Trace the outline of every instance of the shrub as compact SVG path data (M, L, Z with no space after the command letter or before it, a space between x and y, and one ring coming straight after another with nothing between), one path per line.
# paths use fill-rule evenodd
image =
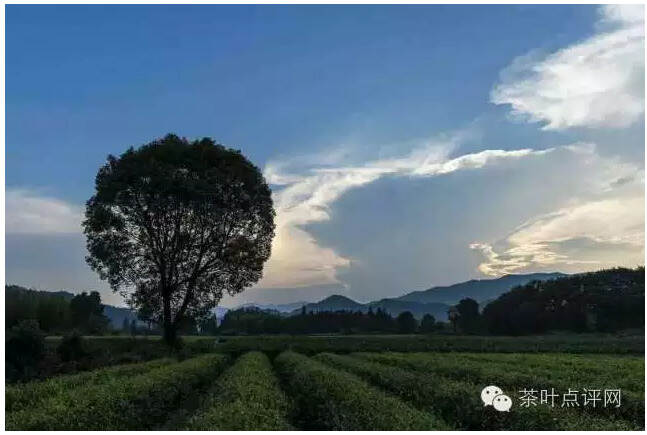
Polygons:
M457 429L468 430L568 430L588 428L594 429L599 428L622 430L633 426L623 422L587 418L565 409L552 409L545 407L522 408L516 406L510 413L500 413L489 407L483 407L480 397L482 386L450 379L428 372L412 372L395 367L344 356L329 354L321 354L315 358L338 368L347 370L400 396L421 409L432 409L448 421L453 423Z
M345 372L336 370L304 356L291 352L284 352L276 358L275 363L289 391L299 405L300 413L298 418L300 426L305 429L332 430L423 430L446 429L449 428L442 420L431 414L420 411L391 396L367 384L355 376Z
M9 330L6 337L5 348L8 378L11 380L29 376L31 372L35 371L37 364L45 357L45 340L43 335L36 320L23 320Z
M85 340L78 331L74 331L63 338L57 348L57 353L63 362L78 361L88 356L89 352L87 350Z
M240 357L235 364L223 373L209 394L205 406L190 419L185 430L288 430L293 429L287 418L290 407L287 398L280 388L278 380L273 371L270 361L264 354L257 352L250 352Z
M560 367L554 367L552 371L545 376L532 370L527 373L523 372L523 365L513 367L492 361L470 360L466 354L453 354L451 359L444 354L422 353L408 354L378 353L360 354L355 355L366 360L412 370L420 375L432 373L438 377L448 378L456 381L467 382L474 385L475 394L480 395L480 389L489 384L495 379L498 386L511 391L518 392L525 388L544 389L555 388L556 391L566 391L570 388L579 390L583 387L613 387L615 386L602 384L607 381L592 377L588 383L585 372L581 372L579 378L566 380L561 377ZM617 421L618 431L627 426L635 429L644 425L644 402L641 396L631 391L622 391L622 406L618 408L595 407L589 406L563 410L568 411L569 419L556 422L549 426L561 429L575 421L582 421L567 427L579 428L583 425L600 424L600 420L593 420L591 416L576 416L575 414L591 414L597 416L610 417L615 420L626 419L626 422ZM526 424L536 419L536 415L527 419ZM612 421L607 427L615 428ZM531 361L535 355L527 355ZM549 408L542 406L542 412ZM557 412L551 409L552 415ZM593 425L588 427L602 427Z
M5 400L5 408L7 413L25 408L36 408L49 399L56 396L59 402L64 401L64 398L75 395L75 390L86 385L99 385L107 383L113 379L135 376L169 364L174 361L168 357L143 363L119 365L78 374L57 376L44 381L35 381L6 387Z
M14 430L150 430L164 423L170 412L177 407L193 393L194 389L213 380L227 364L229 357L219 354L211 354L164 366L134 377L119 377L111 379L106 383L77 388L64 395L55 395L48 399L37 408L26 409L6 414L6 429Z
M217 344L216 348L220 352L240 353L253 350L278 353L289 350L309 355L325 352L343 353L348 352L382 352L386 351L413 352L505 352L511 353L526 352L542 353L553 352L611 354L632 354L645 356L645 341L644 334L624 337L593 334L558 336L560 335L519 337L495 337L442 335L437 335L399 335L305 336L249 336L229 337L227 342Z

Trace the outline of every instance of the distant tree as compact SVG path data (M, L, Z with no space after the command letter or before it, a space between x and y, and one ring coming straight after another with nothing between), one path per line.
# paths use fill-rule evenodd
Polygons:
M576 332L594 331L611 332L629 328L644 328L644 290L645 270L643 266L635 269L616 268L574 275L546 281L534 281L506 292L485 307L482 316L489 333L515 335L544 333L550 330L566 330Z
M447 313L449 322L452 326L453 332L457 332L458 321L459 317L459 313L456 307L454 306L453 306L448 309Z
M239 152L224 147L207 138L190 142L172 134L136 149L131 148L119 157L110 156L96 176L96 192L87 203L84 226L89 254L86 261L115 290L127 294L132 287L131 300L135 307L146 305L152 310L154 319L164 327L164 339L170 344L175 344L178 329L186 317L195 319L207 316L220 300L224 292L234 295L261 279L264 262L269 258L274 230L274 213L270 190L260 171Z
M155 322L155 309L148 304L143 303L139 306L137 310L137 318L147 324L147 329L146 334L150 333L152 324Z
M417 329L418 325L416 320L413 315L410 311L404 311L399 314L396 319L396 322L398 326L398 331L405 334L414 333Z
M420 324L419 331L425 333L430 333L435 331L436 327L436 321L433 315L429 314L425 314L422 319Z
M132 319L130 325L130 333L132 336L136 336L137 334L137 329L136 320L134 319Z
M218 320L215 314L212 315L203 319L199 323L199 329L201 335L217 335L218 331Z
M72 327L80 330L89 334L99 334L105 332L109 324L109 320L103 313L104 306L102 305L100 296L98 292L94 291L89 294L85 292L73 297L70 302L70 307Z
M460 301L456 307L458 314L457 324L462 331L466 333L472 333L477 332L479 325L479 304L473 299L469 298L465 298Z

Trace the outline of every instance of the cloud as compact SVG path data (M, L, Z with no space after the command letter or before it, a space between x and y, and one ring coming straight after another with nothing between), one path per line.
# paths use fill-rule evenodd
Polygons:
M502 72L500 81L491 92L491 102L510 105L513 117L532 122L543 122L545 130L561 130L573 127L605 128L610 127L625 127L642 118L644 109L644 9L642 5L607 5L600 8L600 18L597 24L598 33L588 39L545 56L532 52L516 59Z
M521 271L556 270L575 272L623 265L633 267L644 263L644 224L645 214L644 189L641 182L624 193L604 198L578 202L532 219L519 226L503 241L497 244L503 247L498 252L491 244L479 242L471 243L470 248L479 251L486 260L479 265L479 270L486 275L497 276Z
M82 208L78 206L69 204L62 200L42 195L30 190L20 189L7 189L5 200L5 230L7 234L54 234L81 233Z
M264 172L269 181L282 186L274 192L274 200L277 213L277 228L271 257L267 264L263 279L257 287L298 287L312 285L339 284L338 270L348 267L353 259L341 256L330 248L321 246L305 228L309 224L330 220L332 216L330 206L346 192L367 185L387 176L412 178L438 176L461 170L477 169L506 160L513 160L530 156L539 156L553 151L528 149L510 150L486 150L450 158L450 154L462 140L462 134L458 133L452 136L434 140L416 148L402 156L372 160L357 165L341 166L328 165L324 167L317 165L295 173L289 173L290 162L269 162Z

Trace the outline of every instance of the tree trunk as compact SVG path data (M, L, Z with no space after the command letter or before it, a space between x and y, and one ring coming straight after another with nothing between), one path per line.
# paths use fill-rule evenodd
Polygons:
M164 292L163 295L164 312L163 313L164 317L163 321L164 333L164 341L170 346L175 346L177 343L177 329L176 324L172 321L171 316L170 297L168 292Z
M164 340L169 346L174 347L177 343L177 330L176 326L172 324L167 324L165 321L164 332Z

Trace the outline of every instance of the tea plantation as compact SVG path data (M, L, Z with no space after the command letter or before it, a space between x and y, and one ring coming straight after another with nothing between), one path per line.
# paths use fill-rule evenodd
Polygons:
M575 345L574 352L531 351L523 340L514 351L513 339L499 343L501 350L488 353L489 345L469 352L419 349L401 349L396 337L383 338L383 350L376 349L376 338L370 338L365 346L335 348L329 339L319 338L322 347L317 350L312 340L304 337L289 349L256 337L256 346L250 346L252 338L216 343L210 352L190 355L182 361L172 357L159 358L144 362L117 365L20 384L6 385L6 430L292 430L514 430L635 430L644 428L644 356L638 353L583 353L588 341ZM509 411L499 411L482 403L481 392L487 385L497 385L514 403ZM457 345L462 350L469 341L459 341Z

